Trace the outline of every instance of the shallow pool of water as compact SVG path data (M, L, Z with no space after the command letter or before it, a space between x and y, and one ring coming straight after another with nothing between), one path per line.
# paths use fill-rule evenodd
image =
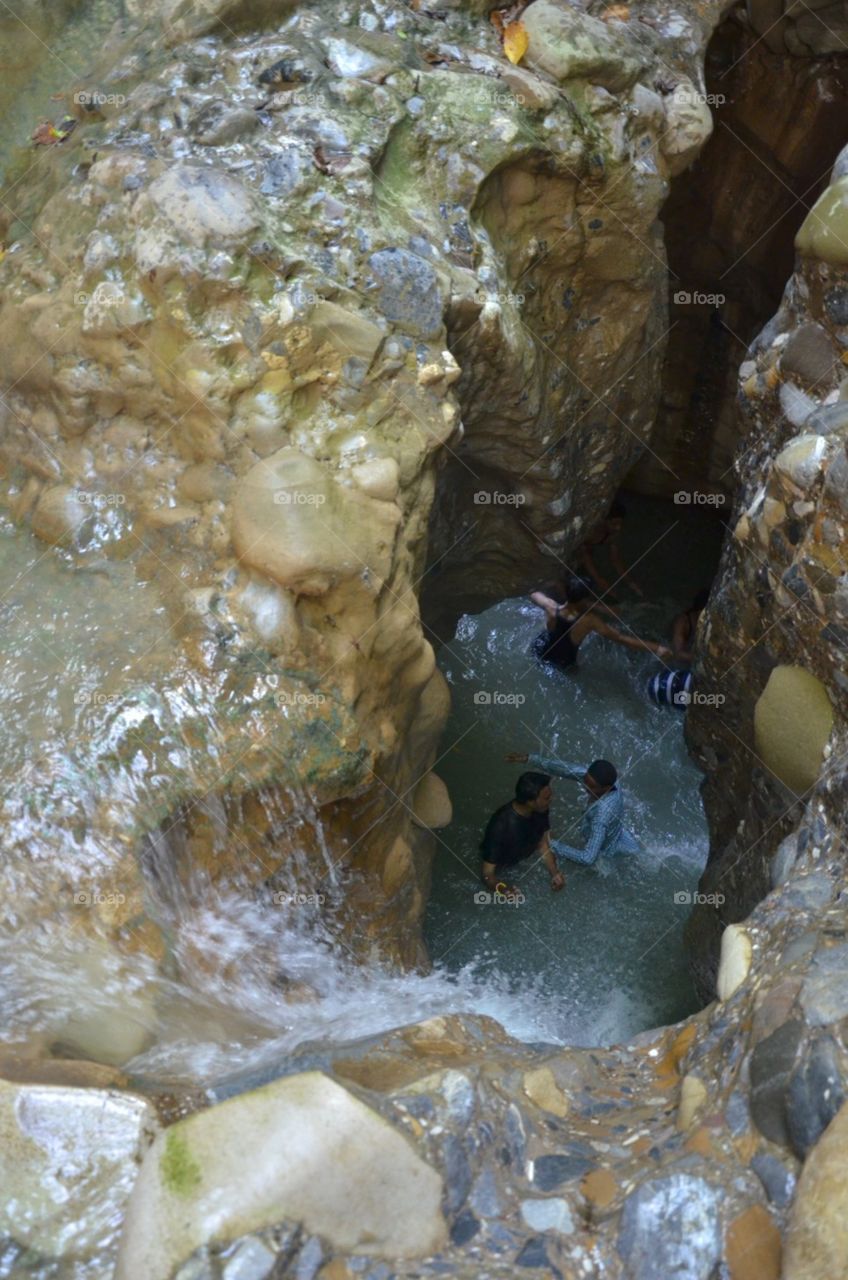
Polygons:
M440 834L425 932L434 962L449 971L473 964L495 989L527 992L547 1007L545 1038L585 1044L610 1042L689 1014L697 1007L683 952L682 932L707 852L707 831L699 794L700 775L686 753L681 712L652 705L645 693L650 675L661 668L657 659L592 636L581 646L578 670L564 673L540 664L531 653L532 641L543 627L542 611L524 599L505 600L479 616L461 618L454 641L441 652L440 664L451 688L453 707L436 770L449 786L454 806L454 822ZM567 888L552 894L544 866L527 860L512 877L526 898L519 906L479 902L479 840L489 814L510 798L523 767L504 762L507 751L532 752L587 763L598 756L615 762L626 797L626 822L645 846L642 855L603 858L592 869L566 862ZM635 571L651 602L627 603L628 592L621 590L620 616L638 634L665 639L671 619L710 573L718 534L713 521L691 512L681 517L662 502L636 500L625 552L632 563L648 550ZM551 831L578 844L584 792L579 784L555 779ZM681 564L680 545L692 547Z

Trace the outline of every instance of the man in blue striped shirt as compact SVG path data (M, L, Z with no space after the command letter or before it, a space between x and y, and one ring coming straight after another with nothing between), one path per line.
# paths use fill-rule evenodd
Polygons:
M529 763L533 768L561 778L582 782L589 796L581 827L584 843L581 849L562 840L550 839L550 846L555 855L585 865L593 865L601 854L636 853L642 849L639 840L623 826L623 797L619 787L617 771L609 761L597 760L588 766L568 762L535 754L510 753L506 758L509 763Z

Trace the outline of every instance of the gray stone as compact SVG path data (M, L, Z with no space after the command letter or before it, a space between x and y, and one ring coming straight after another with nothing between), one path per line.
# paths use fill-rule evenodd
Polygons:
M480 1231L480 1220L469 1210L465 1210L457 1216L451 1227L450 1237L453 1244L461 1246L471 1241Z
M299 1254L293 1270L293 1280L313 1280L319 1269L323 1260L323 1250L320 1240L316 1237L311 1237L304 1245Z
M706 1280L721 1255L721 1232L719 1215L722 1194L700 1177L677 1173L647 1181L628 1196L623 1206L617 1242L618 1250L627 1267L628 1280L656 1280L660 1277L673 1277L677 1280Z
M787 880L797 858L797 843L798 835L797 831L792 833L783 840L778 847L771 862L769 870L772 888L776 888Z
M476 1181L469 1200L470 1204L477 1214L483 1217L497 1217L501 1215L503 1208L496 1177L492 1168L488 1165L483 1168Z
M797 877L791 882L786 897L787 904L791 906L798 906L812 910L820 909L831 901L834 891L834 885L829 875L823 871L819 871Z
M784 1144L789 1140L785 1114L787 1089L804 1028L800 1020L789 1020L756 1045L750 1059L751 1102L752 1117L759 1131L772 1141Z
M779 1159L768 1153L760 1153L752 1159L751 1166L763 1185L770 1202L779 1208L785 1208L791 1201L794 1191L796 1179L793 1173L783 1165Z
M809 431L825 436L838 432L848 426L848 402L844 401L819 408L810 416L805 425Z
M809 957L815 950L818 941L816 933L806 932L788 942L782 953L781 960L781 966L787 966Z
M148 196L185 242L201 247L208 242L226 242L242 238L257 226L258 219L250 193L232 176L213 167L179 164L169 169L150 185Z
M538 1157L534 1162L532 1182L544 1191L552 1190L564 1183L581 1177L593 1167L593 1158L578 1154L555 1154Z
M142 1097L110 1090L47 1085L0 1083L0 1239L7 1235L45 1259L71 1257L82 1261L99 1252L104 1222L120 1220L135 1179L137 1161L158 1127L152 1106Z
M823 299L825 312L828 318L836 325L848 325L848 286L838 285L827 290Z
M739 1135L745 1132L750 1124L751 1114L747 1094L741 1090L735 1090L728 1099L725 1109L725 1119L731 1134Z
M259 121L255 112L246 108L231 108L225 103L217 100L206 104L189 120L189 128L201 145L212 146L222 146L235 141L254 131L258 127Z
M787 1120L790 1139L797 1155L803 1160L842 1105L845 1097L841 1075L838 1046L830 1035L822 1035L808 1045L800 1062L793 1073L789 1088L787 1103Z
M551 1268L543 1236L528 1240L515 1259L515 1265L524 1267L545 1268Z
M419 256L401 248L387 248L369 256L368 263L378 287L378 307L388 319L417 335L428 337L437 333L442 323L442 300L437 277L431 265Z
M570 1206L566 1200L556 1197L542 1199L524 1199L521 1204L522 1217L529 1227L537 1231L554 1230L561 1233L570 1234L575 1230L575 1222Z
M800 1001L808 1022L812 1025L825 1025L848 1016L848 944L840 944L816 954L801 992Z
M455 1134L447 1134L443 1143L443 1156L446 1187L445 1198L445 1208L450 1213L455 1212L464 1202L470 1190L472 1175L470 1166L460 1139Z
M265 1280L275 1263L275 1253L261 1240L255 1236L249 1236L240 1241L222 1267L222 1280Z
M267 161L264 168L260 190L263 195L284 196L290 194L299 184L303 175L303 169L300 152L296 147L288 147Z
M793 373L808 385L815 388L821 393L826 390L836 371L841 371L841 364L826 330L818 323L808 323L800 326L790 337L781 356L781 368L784 373Z

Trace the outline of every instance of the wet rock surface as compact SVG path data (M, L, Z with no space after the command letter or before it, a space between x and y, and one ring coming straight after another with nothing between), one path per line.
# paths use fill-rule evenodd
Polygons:
M479 6L451 6L438 15L387 5L335 13L295 8L280 32L260 5L163 6L164 39L103 75L126 99L41 160L23 191L2 268L4 534L26 548L58 601L86 576L90 631L113 614L111 637L95 663L64 610L63 656L85 653L95 676L36 728L32 762L11 741L7 790L4 889L22 943L36 944L43 922L68 924L70 978L123 997L52 1026L39 1070L58 1078L30 1084L20 1060L6 1065L2 1104L17 1208L4 1223L3 1267L73 1265L99 1249L100 1274L111 1274L116 1241L88 1236L88 1192L128 1207L118 1274L221 1280L514 1276L777 1279L799 1280L845 1272L844 1147L848 969L843 875L846 588L843 358L848 284L834 240L844 220L842 176L800 240L801 257L779 312L749 354L739 386L747 432L733 534L702 635L701 683L726 701L693 709L689 736L706 769L714 854L703 887L724 900L697 911L691 936L708 1008L687 1022L602 1051L519 1044L486 1018L446 1016L345 1045L318 1046L161 1107L162 1132L142 1101L84 1057L123 1064L153 1035L155 974L190 961L149 901L165 877L188 895L197 871L222 880L246 867L274 887L295 847L318 869L349 862L366 885L339 889L344 935L354 952L417 961L431 836L450 810L432 767L447 702L416 603L428 562L443 561L441 594L453 603L472 563L480 602L542 563L541 539L567 555L634 457L633 431L652 422L662 346L615 393L615 426L594 417L598 398L662 332L666 281L657 216L669 179L703 142L708 122L690 92L718 6L633 12L625 22L535 0L523 75L508 67ZM80 1119L95 1106L115 1117L113 1150ZM142 955L151 981L123 982L126 957ZM25 898L29 859L42 867L42 897ZM114 656L141 641L131 681ZM67 660L37 675L61 686ZM814 732L793 732L800 711Z

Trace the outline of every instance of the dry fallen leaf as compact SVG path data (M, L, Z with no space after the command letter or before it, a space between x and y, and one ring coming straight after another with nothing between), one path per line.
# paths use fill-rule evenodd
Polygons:
M504 31L504 52L511 63L518 64L524 56L528 47L529 39L525 26L520 20L509 24Z
M609 7L601 13L601 19L606 22L613 21L628 21L630 16L630 10L627 5L620 4Z

